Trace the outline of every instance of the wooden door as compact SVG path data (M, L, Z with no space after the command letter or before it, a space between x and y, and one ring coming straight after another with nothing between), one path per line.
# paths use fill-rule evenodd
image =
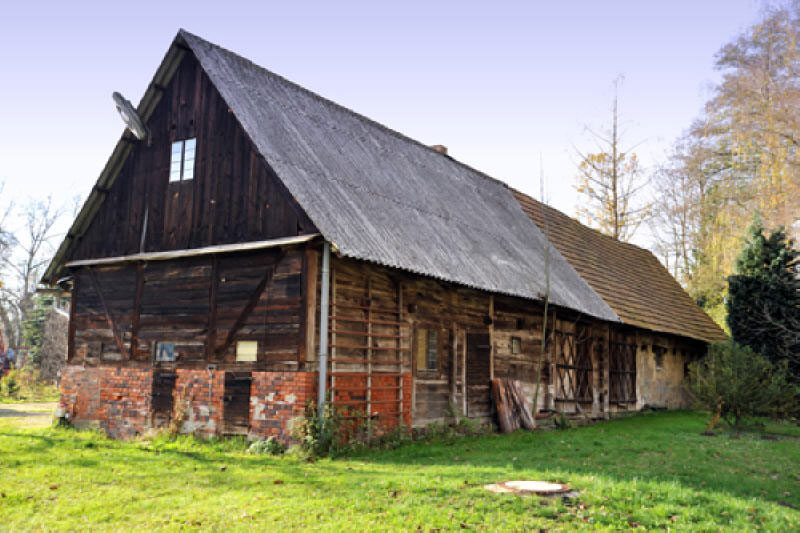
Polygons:
M467 411L467 417L491 417L490 364L490 355L491 349L489 331L476 333L466 333L466 351Z
M609 361L609 399L611 403L621 404L636 403L636 344L632 343L615 342L611 342L610 346Z
M225 377L225 381L223 403L223 434L228 435L246 435L249 430L250 399L251 383L252 380L250 372L226 372Z
M172 418L174 399L174 390L176 378L176 374L172 372L159 372L155 371L153 375L151 408L152 416L152 427L164 427L168 426Z

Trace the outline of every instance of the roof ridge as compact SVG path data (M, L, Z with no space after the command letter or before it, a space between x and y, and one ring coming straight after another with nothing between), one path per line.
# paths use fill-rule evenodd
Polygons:
M455 163L475 173L488 180L502 185L510 189L512 188L509 184L461 161L448 154L444 154L422 142L406 135L392 128L325 97L291 80L264 67L245 57L222 46L207 40L180 27L178 34L183 37L187 36L220 50L248 64L297 90L321 101L328 105L331 105L353 116L403 140L408 141L440 156L446 157Z

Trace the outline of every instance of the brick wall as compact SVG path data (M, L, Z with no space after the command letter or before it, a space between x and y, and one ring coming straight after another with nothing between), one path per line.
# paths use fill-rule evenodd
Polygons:
M267 438L271 436L277 437L284 441L289 440L292 427L292 419L302 415L307 402L316 400L316 390L317 376L315 372L252 372L250 416L250 438Z
M222 425L225 372L220 371L177 369L174 394L175 402L173 417L179 416L183 419L180 429L180 433L191 433L199 437L208 438L218 435Z
M152 387L152 373L150 369L112 367L87 367L73 365L67 367L62 374L60 405L70 417L74 424L79 427L94 426L100 427L114 438L131 438L145 431L149 425L150 403Z
M371 414L376 415L377 432L381 433L397 427L401 405L398 401L401 397L397 387L400 383L397 377L392 375L384 376L374 372L371 377ZM363 416L367 409L367 385L368 381L366 373L353 373L345 375L337 375L335 385L333 389L333 404L339 408L346 415L356 413ZM403 424L410 427L411 423L411 408L412 386L411 373L402 374L402 417Z
M63 373L61 383L61 406L78 427L97 426L116 438L131 438L146 431L150 427L153 369L102 366L94 367L71 365ZM317 372L252 372L250 407L250 438L278 437L285 441L289 441L293 419L302 415L307 402L316 400ZM225 371L177 369L175 382L173 416L181 416L180 431L207 438L219 435L223 424ZM404 379L404 410L406 423L410 423L411 380L408 374ZM387 411L396 410L396 405L376 405L375 411L387 413L388 428L396 424L396 414L393 418Z

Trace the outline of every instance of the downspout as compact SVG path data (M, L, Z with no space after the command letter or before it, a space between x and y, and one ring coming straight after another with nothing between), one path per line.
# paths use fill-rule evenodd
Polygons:
M327 371L328 355L328 330L329 308L330 280L330 243L326 240L323 245L321 284L320 317L319 324L319 332L318 371L319 376L317 412L320 414L324 412L324 408L326 400Z

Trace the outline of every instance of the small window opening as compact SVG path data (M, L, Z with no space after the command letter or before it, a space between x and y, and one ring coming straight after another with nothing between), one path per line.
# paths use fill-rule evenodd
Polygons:
M238 341L236 348L236 362L256 362L257 360L258 341Z
M189 139L172 142L169 181L176 182L192 180L194 176L195 150L196 145L196 138Z
M512 337L511 340L511 350L512 354L517 354L521 353L521 338L519 337Z
M656 369L663 369L664 357L668 350L667 348L659 346L653 345L653 351Z
M175 344L171 342L158 342L156 345L156 355L155 359L159 362L175 362Z
M417 333L417 370L438 370L438 332L434 329L419 329Z

